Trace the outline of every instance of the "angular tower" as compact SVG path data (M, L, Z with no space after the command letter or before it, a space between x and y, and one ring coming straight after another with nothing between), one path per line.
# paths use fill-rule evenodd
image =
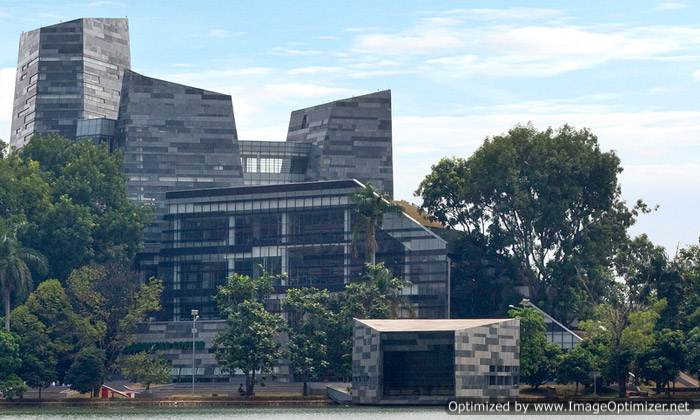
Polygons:
M122 72L130 67L130 53L128 23L127 19L95 18L83 18L37 29L22 34L20 40L10 143L13 147L22 148L34 133L55 133L75 139L77 121L82 119L101 118L117 119L120 97Z
M119 115L116 125L116 146L123 151L123 172L127 181L127 192L130 199L152 206L154 210L154 219L144 232L145 254L156 252L161 242L161 234L168 224L164 217L168 212L165 203L165 192L171 190L235 186L243 184L242 170L231 96L169 82L144 76L130 70L125 70Z
M391 91L387 90L374 93L346 99L295 111L291 114L287 138L287 142L310 143L314 145L310 156L306 173L308 181L343 179L353 178L370 184L393 197L392 129L391 122Z

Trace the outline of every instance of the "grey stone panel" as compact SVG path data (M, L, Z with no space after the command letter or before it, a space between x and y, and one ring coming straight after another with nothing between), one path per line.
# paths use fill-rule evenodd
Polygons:
M393 167L392 144L391 96L390 90L386 90L366 95L345 99L291 112L287 141L292 142L310 143L316 146L310 155L307 176L308 181L353 178L365 183L369 183L393 197Z
M120 97L122 71L130 67L128 24L127 19L84 18L45 27L21 34L10 143L19 149L36 133L56 133L71 138L76 137L76 120L88 118L105 118L116 119Z
M219 187L239 185L243 183L241 164L231 97L226 95L147 77L129 70L124 73L119 116L116 127L116 145L123 149L123 169L127 182L127 193L131 199L152 206L154 210L154 221L144 231L145 252L156 252L162 240L161 234L168 224L162 219L166 212L165 195L168 190Z

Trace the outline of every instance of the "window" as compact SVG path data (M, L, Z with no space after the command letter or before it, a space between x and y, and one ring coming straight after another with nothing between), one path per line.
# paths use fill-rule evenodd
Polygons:
M225 242L228 238L228 217L216 216L218 217L182 217L181 222L180 231L181 235L180 240L183 242Z
M281 173L282 163L282 159L276 158L259 158L259 173Z

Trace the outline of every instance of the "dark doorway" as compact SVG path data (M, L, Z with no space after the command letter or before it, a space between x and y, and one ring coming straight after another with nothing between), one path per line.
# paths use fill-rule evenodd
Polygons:
M454 332L422 332L420 333L382 333L383 365L383 394L387 397L414 396L454 396Z

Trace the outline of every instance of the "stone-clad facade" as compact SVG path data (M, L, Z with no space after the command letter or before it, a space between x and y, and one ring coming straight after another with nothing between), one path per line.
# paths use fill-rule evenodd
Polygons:
M122 72L130 67L130 54L128 24L127 19L84 18L45 27L21 34L20 41L10 141L12 146L20 148L26 144L34 133L56 133L72 139L76 136L76 124L79 119L104 118L116 119L120 100Z
M170 190L232 186L242 184L243 180L231 96L151 78L128 70L124 74L121 103L116 128L116 144L123 152L123 171L127 180L127 193L131 199L155 207L155 220L144 233L146 252L152 249L157 250L162 241L161 234L168 224L162 219L166 212L165 193Z
M455 330L455 383L456 398L472 398L505 399L517 397L517 387L519 376L519 337L520 331L519 320L512 319L472 328Z
M181 321L179 322L153 322L139 325L137 332L139 349L155 349L168 361L171 367L171 376L174 382L191 382L193 363L191 321ZM217 333L223 329L226 321L220 320L205 320L196 322L194 362L195 375L196 379L207 378L207 380L222 381L227 381L229 377L228 373L223 373L217 365L214 353L210 351L214 342ZM272 374L277 382L287 382L291 380L288 363L281 363L273 368ZM286 334L280 337L281 344L286 344ZM235 372L239 375L243 372Z
M467 319L463 320L355 320L353 343L352 386L353 402L360 404L437 404L456 398L483 400L501 400L517 398L519 377L519 321L515 319Z
M393 197L392 121L391 116L391 90L387 90L340 100L291 112L287 142L311 143L315 146L311 153L307 175L307 180L357 179L364 183L369 183Z

